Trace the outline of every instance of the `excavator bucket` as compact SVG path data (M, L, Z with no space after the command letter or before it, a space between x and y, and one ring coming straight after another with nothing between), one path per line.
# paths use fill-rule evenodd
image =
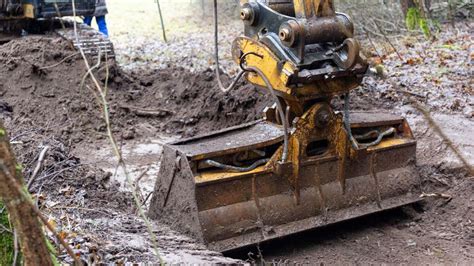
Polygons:
M284 129L279 125L265 121L260 121L173 143L165 146L159 173L149 212L150 218L162 220L175 229L191 236L216 251L227 251L373 213L413 203L419 200L418 180L415 168L416 142L406 121L402 118L391 114L371 113L351 113L351 129L360 143L373 141L370 131L392 129L375 145L342 155L336 150L341 142L330 136L335 134L336 126L329 126L325 129L317 129L323 133L310 134L318 137L300 145L290 145L290 157L296 153L300 159L293 159L291 164L279 164L275 158L280 158L284 136ZM338 115L333 113L329 121L338 121ZM297 142L290 138L290 143Z

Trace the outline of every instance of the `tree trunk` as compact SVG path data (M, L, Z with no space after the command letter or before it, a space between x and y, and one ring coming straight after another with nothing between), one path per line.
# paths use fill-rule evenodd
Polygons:
M0 198L4 203L9 214L10 220L17 233L19 241L21 247L22 257L25 265L52 265L52 261L51 256L46 244L46 240L38 219L34 211L31 199L24 196L27 192L23 180L17 169L16 161L10 147L8 136L1 120L0 122ZM25 189L23 192L18 190L18 184Z
M416 2L415 4L414 0L400 0L400 3L402 11L405 17L407 13L409 8L413 8L416 7Z
M8 218L8 214L2 202L0 202L0 265L12 265L14 257L14 239L13 230L10 225L9 219Z
M431 5L431 0L422 0L416 1L412 0L400 0L400 3L403 14L406 16L408 9L411 8L417 7L417 2L420 4L420 9L422 9L423 13L427 13L429 18Z

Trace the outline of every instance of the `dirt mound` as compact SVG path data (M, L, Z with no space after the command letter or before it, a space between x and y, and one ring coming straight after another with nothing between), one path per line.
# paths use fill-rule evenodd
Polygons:
M119 224L131 219L137 219L133 212L132 196L112 178L113 173L106 172L96 166L83 163L73 152L78 145L98 148L105 138L105 127L98 104L89 88L80 86L86 71L79 54L60 38L49 36L29 36L0 46L0 62L6 67L0 68L0 116L10 133L16 155L23 166L25 179L30 180L42 148L49 147L41 172L34 181L31 191L39 196L43 211L69 228L71 245L82 245L80 253L87 256L95 246L106 245L99 251L103 261L120 261L125 256L133 261L143 257L142 261L151 261L156 258L149 252L144 253L146 230L140 233L132 232L127 237L140 240L130 249L131 242L125 241L123 249L113 244L124 240L119 237L123 229ZM139 137L155 137L162 132L189 136L198 132L209 131L257 119L268 100L260 92L248 85L227 94L218 91L211 69L194 75L180 68L143 73L125 74L111 61L108 80L104 63L96 73L102 84L108 83L108 98L113 129L119 141ZM203 260L226 261L219 254L210 253L190 240L185 241L160 225L155 225L168 244L174 238L178 243L163 245L164 255L185 257L192 253ZM110 234L101 239L97 237L101 230ZM105 227L96 228L102 218ZM92 235L85 240L83 230ZM111 229L110 222L118 225Z
M169 134L183 134L187 136L200 132L213 130L255 120L269 101L260 91L250 86L241 86L237 89L226 94L218 90L211 69L194 75L181 68L169 69L146 73L137 73L125 74L114 64L110 64L110 76L108 80L110 109L114 130L128 139L144 133L135 126L145 123L153 127L148 133L163 131ZM94 133L104 133L105 128L92 93L85 87L79 88L86 70L83 63L76 51L70 49L67 43L57 38L43 37L30 37L13 41L0 47L0 62L7 66L0 70L0 109L3 115L9 116L17 123L31 123L35 127L62 140L77 143L84 141L92 141L97 137L103 139L103 135ZM97 72L102 82L106 82L105 65Z
M144 88L125 103L129 105L132 112L139 116L148 116L146 111L155 109L162 114L160 118L161 127L167 134L178 133L183 133L187 136L219 129L254 120L261 117L261 113L265 107L271 103L268 95L250 85L245 85L242 81L237 88L227 93L221 92L216 85L215 73L209 69L200 73L192 74L181 68L158 71L139 76L135 73L131 74L139 79ZM150 116L157 112L147 112Z

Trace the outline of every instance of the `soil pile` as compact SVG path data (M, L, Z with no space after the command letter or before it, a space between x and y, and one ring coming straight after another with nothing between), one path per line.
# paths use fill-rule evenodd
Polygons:
M226 93L218 89L214 71L210 69L194 74L182 68L171 68L163 70L155 71L145 74L132 73L140 82L142 89L132 96L117 104L115 109L127 109L139 117L144 117L147 121L154 120L149 117L156 118L155 125L168 134L183 134L187 136L204 133L252 121L261 118L263 109L272 102L268 94L250 85L240 82L236 89ZM230 83L230 79L225 77L225 82Z
M43 170L33 184L33 190L40 193L45 192L47 196L56 199L60 199L65 206L75 203L80 203L84 207L102 206L127 210L130 206L130 195L109 193L117 184L108 182L111 174L98 169L94 169L81 164L80 160L71 153L72 143L77 141L82 135L87 134L87 127L83 132L80 128L88 117L99 119L92 109L91 101L84 95L71 88L79 85L85 69L82 62L76 61L77 52L70 49L67 43L58 38L42 37L32 37L13 41L0 47L0 61L4 66L0 71L0 119L4 120L9 131L15 152L24 169L24 176L28 180L31 176L37 162L40 151L46 147L49 147ZM64 63L54 67L65 58ZM91 106L90 110L83 106ZM80 103L81 99L85 104Z
M37 195L44 210L58 222L68 226L68 239L72 245L82 247L77 251L86 258L100 246L104 247L98 251L102 261L152 261L157 258L152 254L146 227L133 213L132 196L111 178L112 174L94 166L82 163L73 152L78 145L93 147L106 138L105 127L100 108L88 86L94 88L88 80L81 89L83 77L87 71L77 51L71 49L68 43L54 36L29 36L0 46L0 62L6 67L0 68L0 116L10 133L16 155L23 166L25 179L30 180L42 148L49 147L40 175L35 179L31 191ZM250 86L243 86L227 95L218 90L211 70L192 74L180 68L163 70L158 72L125 74L112 61L108 65L110 74L107 80L105 73L107 65L103 63L96 73L102 85L108 83L108 98L113 130L120 141L141 137L154 137L165 132L171 135L181 134L186 135L231 126L256 119L266 104L266 97ZM161 225L153 224L156 232L164 239L160 249L171 261L186 258L197 263L207 260L226 262L234 262L196 244L190 239L177 235Z
M146 73L136 73L126 74L111 62L109 80L106 79L104 63L97 73L103 84L108 81L110 109L113 126L116 132L120 131L124 138L132 138L139 134L136 125L145 123L153 127L147 133L156 134L159 130L171 134L183 134L187 136L200 132L215 130L253 120L261 116L261 111L270 102L264 94L251 86L241 86L237 89L226 94L217 89L213 71L209 70L195 74L190 73L181 68L174 68ZM100 139L105 130L104 124L100 116L99 108L88 86L93 88L92 84L80 87L86 70L82 61L76 51L70 49L67 43L57 38L41 37L30 37L13 41L0 47L0 62L6 66L0 70L0 109L3 115L9 116L16 124L31 123L45 134L51 134L63 141L78 143L85 140L91 142L97 135Z

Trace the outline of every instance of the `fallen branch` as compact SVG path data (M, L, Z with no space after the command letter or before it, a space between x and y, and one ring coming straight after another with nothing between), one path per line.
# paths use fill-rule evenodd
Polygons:
M33 173L28 182L27 187L28 191L30 191L33 184L38 175L40 170L41 170L46 154L49 149L49 146L45 146L41 152L39 156L38 161Z
M55 206L50 209L65 209L63 210L72 209L80 210L84 211L93 212L101 213L110 217L113 217L113 215L102 210L93 209L80 207L70 206Z
M403 58L395 47L387 36L385 32L384 31L374 19L373 22L376 26L378 29L382 34L385 39L393 49L396 53L400 60L403 62L404 60Z
M161 117L166 116L172 114L174 114L174 112L166 109L145 109L129 106L125 105L121 105L120 108L132 112L138 116L145 117Z
M427 198L431 197L447 199L447 200L451 200L453 197L447 194L439 193L422 193L420 196L420 198Z
M69 59L74 57L75 56L79 55L81 53L76 53L72 54L66 57L59 62L55 64L48 66L40 67L39 70L43 70L56 67L67 61Z

